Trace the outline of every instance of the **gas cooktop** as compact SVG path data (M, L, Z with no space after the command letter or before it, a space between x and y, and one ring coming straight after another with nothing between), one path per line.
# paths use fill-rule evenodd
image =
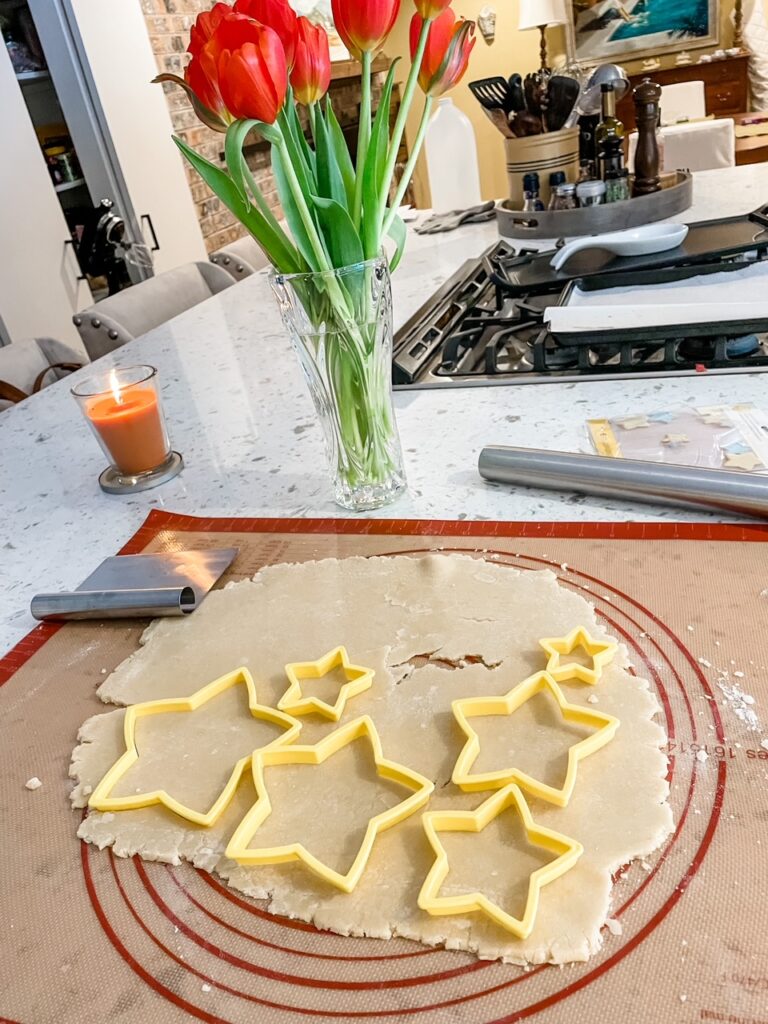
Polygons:
M514 248L502 240L477 259L467 262L396 335L393 360L393 383L397 389L525 384L600 379L742 372L768 370L768 320L763 333L713 334L711 326L705 331L669 327L669 337L649 336L640 328L617 333L611 339L571 345L559 342L544 325L544 311L551 305L561 303L574 278L546 274L549 260L536 250ZM712 253L709 261L678 261L675 273L693 276L732 266L721 253ZM768 236L754 251L728 254L730 260L753 262L768 255ZM637 268L630 280L671 272L667 270ZM611 274L601 269L602 279L628 282L617 273ZM524 284L536 280L527 291Z

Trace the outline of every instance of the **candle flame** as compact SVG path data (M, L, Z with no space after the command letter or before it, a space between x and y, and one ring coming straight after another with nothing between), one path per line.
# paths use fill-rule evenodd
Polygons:
M112 393L116 403L119 404L123 404L123 400L121 388L118 379L116 370L114 368L110 371L109 382Z

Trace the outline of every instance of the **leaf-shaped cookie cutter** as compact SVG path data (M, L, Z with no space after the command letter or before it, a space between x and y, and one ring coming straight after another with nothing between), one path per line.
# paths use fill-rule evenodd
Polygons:
M549 656L546 671L558 682L577 680L590 685L596 685L602 676L603 670L613 659L619 647L615 642L595 641L584 627L578 627L565 637L541 639L539 644ZM577 662L563 663L563 658L569 656L577 647L581 647L593 661L593 668L589 669Z
M334 731L314 746L296 746L259 751L254 754L252 770L258 800L239 825L227 847L226 856L244 865L277 864L300 860L314 874L347 893L352 892L360 881L372 851L377 835L401 822L426 804L434 790L434 783L418 773L384 758L380 739L372 719L364 716ZM272 807L264 779L264 768L283 765L320 765L346 746L363 737L368 739L372 747L378 776L413 790L411 796L369 820L362 844L350 868L344 874L331 868L313 855L300 843L257 849L249 846L259 828L271 813Z
M612 739L621 723L615 717L568 703L561 689L548 673L542 672L528 678L504 696L472 698L453 701L452 708L455 717L467 740L454 766L452 781L463 790L470 792L501 788L514 783L533 795L562 807L567 806L575 786L579 761L600 749ZM538 693L547 693L555 699L564 721L595 729L594 733L570 747L565 781L561 788L552 787L530 776L513 766L498 771L472 774L471 769L480 754L481 740L469 722L474 717L511 715L530 699Z
M289 688L278 701L278 708L294 715L317 713L333 721L339 722L348 700L370 688L375 674L373 670L364 667L351 664L345 647L339 646L314 662L292 663L285 665L285 671L290 683ZM342 668L348 681L340 689L335 703L331 705L317 697L305 697L301 685L302 680L322 678L335 668Z
M301 731L301 724L287 714L259 704L253 679L247 669L241 668L218 679L186 698L174 698L141 703L129 706L126 710L124 724L125 751L96 786L89 800L89 807L101 811L119 811L136 809L161 804L178 815L198 825L209 827L215 823L230 803L243 773L252 761L252 754L240 759L234 767L226 785L208 812L199 812L182 804L163 789L117 797L110 795L119 781L140 758L135 736L137 722L143 717L165 713L192 712L234 686L243 684L247 687L249 710L252 716L282 727L286 731L262 749L272 749L292 742Z
M422 817L423 826L436 858L424 882L418 898L419 907L435 917L470 913L479 911L484 913L503 928L525 940L532 932L537 915L541 888L571 869L584 852L580 843L561 834L535 824L524 796L517 785L509 785L492 796L473 812L434 811L425 813ZM515 807L523 825L528 843L555 853L557 858L531 873L525 910L521 918L515 918L479 891L452 896L439 896L439 891L450 871L449 857L439 838L439 832L460 832L479 833L492 821L510 807Z

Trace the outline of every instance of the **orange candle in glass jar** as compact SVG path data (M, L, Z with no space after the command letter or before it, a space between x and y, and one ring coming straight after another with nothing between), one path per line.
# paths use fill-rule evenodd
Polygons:
M157 397L152 388L137 388L98 399L88 406L87 415L110 453L119 471L126 476L133 476L156 468L164 463L168 456L167 443Z

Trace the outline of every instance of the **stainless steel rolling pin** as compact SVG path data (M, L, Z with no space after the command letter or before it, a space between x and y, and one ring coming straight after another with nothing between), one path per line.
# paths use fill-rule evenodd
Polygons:
M615 499L693 508L706 508L768 520L768 477L740 472L699 468L578 454L496 446L484 448L479 457L479 473L485 479L516 485L602 496Z

